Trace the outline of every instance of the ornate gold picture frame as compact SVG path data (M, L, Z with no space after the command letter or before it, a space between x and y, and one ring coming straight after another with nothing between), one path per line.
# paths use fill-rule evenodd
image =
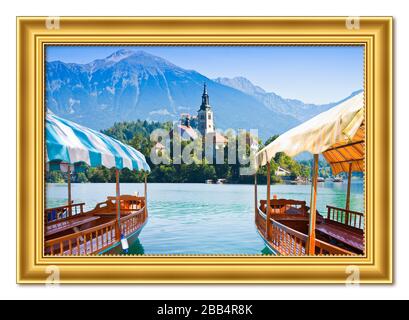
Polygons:
M18 17L17 22L17 169L17 283L47 283L51 274L57 271L59 283L340 283L347 283L352 275L361 283L393 283L393 196L392 189L393 185L392 42L392 18L380 17L199 17ZM52 256L44 255L43 244L44 235L43 224L45 204L45 176L44 131L45 105L44 82L45 46L54 44L65 45L147 45L151 46L168 45L176 46L215 45L287 45L360 45L365 47L364 93L365 109L365 212L366 216L365 231L366 246L364 255L350 256L313 256L297 257L264 255L256 256L246 255L226 256L213 255L205 256Z

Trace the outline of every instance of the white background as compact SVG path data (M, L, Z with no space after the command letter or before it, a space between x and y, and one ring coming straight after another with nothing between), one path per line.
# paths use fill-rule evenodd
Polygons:
M176 1L163 0L145 1L86 1L82 0L52 1L3 1L1 12L1 46L0 53L2 62L0 108L1 153L0 160L1 175L0 190L1 201L0 220L0 297L6 299L55 298L103 299L108 298L153 299L279 299L299 298L326 299L328 298L349 299L409 298L409 244L408 237L409 231L408 192L408 129L409 103L407 97L408 86L407 77L409 54L409 42L407 38L409 31L409 11L405 6L406 1L359 1L353 0L331 1L268 1L256 0L248 1L236 0L232 2L216 0L194 1L190 0ZM154 16L221 16L225 15L238 16L254 15L273 16L338 16L395 16L395 102L394 106L395 118L395 162L394 166L395 174L395 284L388 286L362 286L358 287L334 286L325 286L231 285L207 286L191 285L187 286L175 285L95 286L61 286L53 287L16 285L15 221L16 213L15 199L16 181L15 137L16 127L16 58L16 16L30 16L111 15Z

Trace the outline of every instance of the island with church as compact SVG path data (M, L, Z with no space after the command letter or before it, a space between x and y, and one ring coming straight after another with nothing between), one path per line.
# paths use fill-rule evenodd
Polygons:
M213 109L210 104L210 100L206 84L205 82L202 95L202 102L200 106L196 116L194 116L188 113L182 113L180 116L180 123L177 127L180 135L183 139L188 140L194 141L200 137L204 140L207 139L213 143L216 149L224 148L228 142L228 138L219 131L216 130L214 114Z

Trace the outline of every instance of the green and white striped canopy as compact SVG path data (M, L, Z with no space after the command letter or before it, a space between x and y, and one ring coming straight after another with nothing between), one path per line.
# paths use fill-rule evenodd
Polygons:
M45 132L46 144L46 152L47 162L62 162L72 164L83 162L92 167L103 166L109 168L114 167L118 169L127 168L131 170L138 170L151 171L143 154L128 145L101 133L57 116L47 111L46 118Z

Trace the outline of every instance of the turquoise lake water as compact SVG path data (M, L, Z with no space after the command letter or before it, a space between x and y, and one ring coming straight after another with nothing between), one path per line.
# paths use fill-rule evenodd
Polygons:
M260 254L265 253L265 246L258 234L254 222L254 185L161 184L148 184L148 201L149 219L138 240L130 249L130 253L141 254ZM85 202L87 209L91 209L99 202L105 201L107 195L115 195L115 184L91 184L72 184L72 197L75 202ZM319 182L317 204L318 211L325 216L327 204L344 208L346 196L346 182L342 183ZM281 198L305 200L309 205L311 185L272 185L271 192ZM67 201L67 184L47 184L46 197L46 203L47 207L62 205ZM362 180L352 180L350 209L363 212L364 201ZM143 193L143 184L121 184L121 194ZM265 199L266 186L258 186L258 199Z

